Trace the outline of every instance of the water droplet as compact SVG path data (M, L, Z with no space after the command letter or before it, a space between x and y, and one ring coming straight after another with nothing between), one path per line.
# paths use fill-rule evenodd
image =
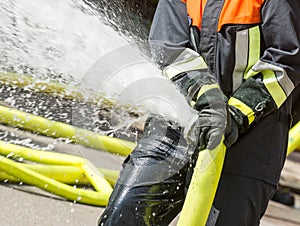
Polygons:
M166 189L164 192L163 190L163 194L165 194L169 193L168 189L167 191Z
M153 211L152 216L155 216L157 214L154 212Z
M79 201L83 198L80 196L78 196L77 199Z
M10 153L6 156L8 158L13 156L15 154L12 152Z
M44 187L47 188L48 186L48 184L45 184Z

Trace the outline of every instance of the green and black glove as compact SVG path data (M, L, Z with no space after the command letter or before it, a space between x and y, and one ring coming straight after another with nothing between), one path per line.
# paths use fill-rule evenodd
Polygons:
M199 144L201 149L206 148L210 149L214 149L221 141L222 137L228 129L226 129L228 124L227 105L227 98L220 89L213 76L205 69L199 69L180 73L169 79L179 87L180 91L184 95L191 106L199 112L199 117L197 121L195 126L199 128L198 130L199 134Z
M199 144L201 149L205 148L214 149L220 142L224 134L225 136L225 143L228 148L238 139L238 125L232 117L228 110L227 99L219 87L214 76L209 73L206 64L200 56L187 48L179 57L177 61L173 64L164 69L164 74L178 87L180 91L186 98L189 104L199 112L199 116L194 127L198 127L194 131L199 132Z
M261 84L254 79L250 77L242 83L242 85L237 89L228 102L230 114L238 126L239 134L245 133L249 128L252 123L256 123L262 118L268 115L274 111L277 107L275 102L272 97L266 89L263 84Z

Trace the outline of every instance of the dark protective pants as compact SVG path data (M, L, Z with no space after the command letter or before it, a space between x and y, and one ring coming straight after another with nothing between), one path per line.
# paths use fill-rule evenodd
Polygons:
M158 117L152 117L147 120L143 136L134 150L125 161L123 165L123 169L112 194L108 205L101 217L99 225L126 225L130 226L139 225L168 225L181 209L183 204L185 191L186 178L189 168L189 160L196 150L196 146L188 145L181 135L183 129L174 124Z
M161 118L153 117L147 121L143 136L134 150L124 162L123 169L112 194L108 205L99 220L99 225L112 226L124 225L133 226L154 225L159 226L168 225L181 210L193 167L197 154L197 146L188 145L182 137L182 128ZM283 106L281 109L266 117L257 124L234 145L227 152L222 175L215 199L213 204L218 217L215 225L222 226L232 225L237 226L257 226L275 190L284 163L290 119L287 106Z

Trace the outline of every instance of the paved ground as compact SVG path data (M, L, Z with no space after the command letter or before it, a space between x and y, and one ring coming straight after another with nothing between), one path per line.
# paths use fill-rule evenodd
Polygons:
M103 208L85 205L66 201L52 195L34 187L23 185L22 186L14 185L0 184L0 201L1 205L0 224L2 226L59 226L64 226L68 225L73 226L96 226L99 215L103 212ZM261 222L261 226L296 226L299 224L288 222L284 222L271 216L265 216ZM169 226L176 226L176 220Z
M96 225L97 219L102 211L102 208L85 205L62 200L54 197L45 192L33 187L25 186L6 185L0 184L0 200L1 206L0 225L7 226L25 226L23 225L32 226L61 226L68 225L89 226Z
M67 225L82 226L95 226L99 216L103 210L103 208L76 203L71 202L55 196L38 188L32 186L15 184L0 183L0 204L1 208L0 221L0 226L63 226ZM91 149L77 145L60 143L53 139L32 134L27 132L23 132L7 127L0 126L0 128L31 139L35 142L41 145L46 144L51 144L54 146L53 150L55 151L82 156L93 161L96 166L106 168L119 170L120 168L123 157L117 156L113 156L107 153Z
M82 226L96 226L99 215L103 212L103 208L76 203L68 201L32 186L15 184L0 183L0 204L1 208L0 221L0 226L63 226L67 225ZM71 154L80 155L93 161L96 166L106 168L120 170L123 157L117 156L113 156L107 153L87 148L77 145L60 143L52 139L13 129L0 127L0 129L4 129L20 135L27 137L40 144L51 144L54 146L53 151L62 152ZM285 209L281 206L276 206L269 209L260 226L298 226L294 222L293 218L300 222L298 211L294 209ZM292 221L282 221L282 219L277 219L276 214L283 210L290 214L286 219ZM176 220L169 225L176 226Z

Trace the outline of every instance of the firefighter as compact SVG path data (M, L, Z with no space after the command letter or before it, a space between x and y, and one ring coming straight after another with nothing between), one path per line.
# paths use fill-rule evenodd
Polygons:
M192 107L198 111L198 118L189 134L199 138L195 141L189 141L182 126L158 116L152 116L146 122L144 134L135 149L125 161L119 178L106 209L99 220L99 225L168 225L181 210L193 167L198 151L204 148L213 149L221 140L224 133L227 150L222 174L208 222L212 225L227 226L259 225L261 219L271 198L276 190L285 159L288 140L288 133L291 122L292 93L300 81L300 2L292 0L238 0L234 1L192 0L161 0L158 4L149 36L153 56L167 77L176 85Z

